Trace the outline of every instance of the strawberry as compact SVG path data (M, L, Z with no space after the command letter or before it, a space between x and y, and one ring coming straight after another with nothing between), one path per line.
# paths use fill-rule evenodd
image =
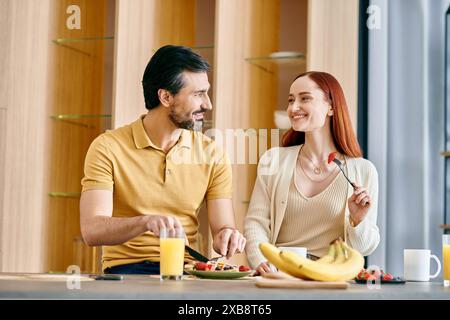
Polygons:
M373 275L370 275L370 273L366 278L367 281L374 281L378 279Z
M328 159L328 164L329 164L336 158L337 152L333 152L329 154Z
M241 272L245 272L250 270L250 268L246 266L242 265L239 267L239 271Z
M203 271L207 270L208 266L206 263L202 262L197 262L195 265L195 269L198 270Z
M376 278L368 272L366 272L363 276L363 280L372 280Z
M389 281L393 280L393 276L391 274L388 273L384 274L384 275L382 279L384 281Z
M358 273L357 278L358 279L362 280L365 279L364 276L366 272L366 271L367 270L363 269Z

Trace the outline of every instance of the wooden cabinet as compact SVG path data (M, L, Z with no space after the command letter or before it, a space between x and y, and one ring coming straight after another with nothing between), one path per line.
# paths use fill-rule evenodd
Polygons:
M45 169L48 181L48 188L45 192L48 197L45 209L47 216L47 258L46 269L50 271L65 271L69 265L77 265L84 271L96 271L100 249L86 246L81 237L79 218L80 181L83 175L83 167L85 155L92 140L111 126L112 75L114 47L114 1L103 0L89 1L58 1L52 2L51 12L53 21L51 54L52 58L49 66L50 78L50 90L47 110L49 118L49 137L46 145L49 158ZM69 5L77 5L80 11L81 29L67 29L67 21L71 16L66 12Z
M446 12L445 23L446 36L445 41L445 75L446 95L444 105L445 124L444 129L445 134L444 147L446 151L441 152L441 154L444 158L444 186L443 223L441 226L444 234L450 234L450 224L448 211L449 207L449 197L450 193L449 182L450 181L449 176L450 172L449 168L450 162L450 126L450 64L450 5Z
M23 1L0 1L0 71L0 238L0 271L36 271L44 269L45 245L44 239L46 220L44 210L44 204L47 198L44 194L47 176L43 168L48 163L45 148L47 144L47 127L50 121L47 113L48 71L50 47L49 24L51 3L47 0L40 1L27 0Z
M155 50L165 44L190 45L213 65L209 78L212 85L211 95L214 109L205 121L205 128L255 130L256 139L265 140L268 147L278 142L278 137L258 130L275 128L273 111L285 109L290 83L297 74L310 69L330 71L343 83L354 121L356 116L358 0L352 0L126 0L40 0L38 5L32 0L0 2L0 27L8 32L0 34L2 42L9 50L0 50L1 59L6 71L0 77L0 187L0 219L1 237L0 271L65 271L69 265L79 265L83 271L99 271L100 250L87 247L81 240L79 222L79 198L84 156L91 141L107 128L116 128L133 121L145 112L141 82L144 69ZM241 230L256 175L256 158L253 164L233 164L234 186L234 205L238 226ZM203 253L211 254L211 245L205 209L200 214ZM67 20L70 15L66 10L71 4L80 7L81 29L68 29ZM277 58L275 52L300 52L298 56ZM237 263L246 263L244 254L233 259ZM260 155L265 149L260 147L256 152ZM37 18L30 22L29 15Z

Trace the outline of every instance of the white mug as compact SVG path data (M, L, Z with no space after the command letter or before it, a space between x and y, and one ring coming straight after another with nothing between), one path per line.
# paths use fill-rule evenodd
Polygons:
M432 255L430 250L406 249L404 251L404 276L405 280L410 281L428 281L438 276L441 270L441 264L438 258L434 255ZM437 262L438 270L434 275L430 275L430 261L432 257Z
M277 247L282 251L290 251L295 253L303 257L306 257L307 255L307 248L305 247ZM270 263L268 263L269 267L273 273L278 271L277 268Z
M305 247L280 247L278 248L282 251L288 251L293 252L301 256L302 257L307 257L307 248Z

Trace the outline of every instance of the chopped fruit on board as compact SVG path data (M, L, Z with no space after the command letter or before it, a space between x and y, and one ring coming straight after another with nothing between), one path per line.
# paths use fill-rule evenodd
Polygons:
M207 270L208 265L206 263L202 262L197 262L195 265L195 269L197 270L201 270L203 271Z
M393 276L392 275L388 273L388 274L383 275L383 276L382 280L387 281L393 280Z
M401 278L397 277L395 278L392 274L388 273L386 273L382 270L372 270L362 269L357 276L356 279L357 280L372 281L379 280L379 279L386 282L395 280L399 280Z
M246 266L242 265L239 267L239 271L241 272L250 271L250 268Z
M224 262L211 261L205 262L193 261L195 262L190 263L185 266L185 269L189 270L191 269L199 271L216 271L221 272L219 271L228 272L232 271L237 272L246 272L252 270L248 267L243 265L237 266L228 264Z

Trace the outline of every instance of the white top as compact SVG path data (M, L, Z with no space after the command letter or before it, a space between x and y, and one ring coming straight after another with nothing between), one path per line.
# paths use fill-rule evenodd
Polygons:
M378 176L375 166L369 161L362 158L345 158L346 172L350 179L358 185L366 187L372 199L372 203L367 215L362 222L355 227L350 226L347 199L353 194L353 188L349 183L345 183L346 187L342 188L341 182L344 178L342 174L338 175L334 182L320 194L314 197L313 205L315 212L319 211L320 218L312 222L303 221L294 234L292 229L285 228L285 222L292 218L289 212L286 220L287 208L296 205L289 202L290 189L293 179L298 155L301 145L297 146L276 148L269 150L262 156L258 165L258 172L244 227L244 234L247 239L246 252L250 267L255 268L262 262L266 261L258 246L262 242L268 242L279 246L289 241L290 233L297 236L302 234L302 241L308 240L307 244L297 246L306 246L311 254L321 256L324 252L323 245L334 236L334 232L339 233L349 245L365 256L371 254L377 247L380 240L379 230L376 224L377 216L378 188ZM330 195L333 188L345 189L344 196L338 194ZM337 224L330 223L324 230L323 219L331 219ZM310 212L311 207L304 206L304 210ZM344 214L340 214L339 207L343 207ZM312 214L302 213L303 218ZM330 204L334 209L330 210ZM299 217L298 222L302 221Z

